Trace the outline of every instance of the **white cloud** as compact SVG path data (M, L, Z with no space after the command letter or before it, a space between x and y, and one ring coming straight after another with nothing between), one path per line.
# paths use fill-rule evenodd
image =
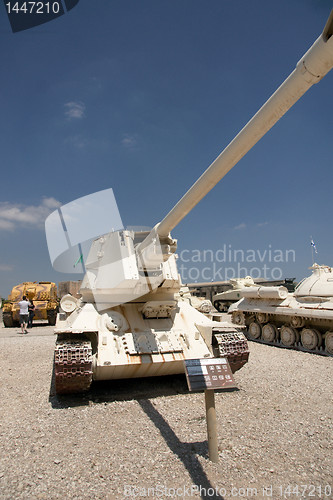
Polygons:
M44 198L42 201L42 203L44 206L49 208L52 209L52 210L57 208L60 207L61 203L59 201L52 197L48 197L50 198Z
M124 147L131 148L135 147L137 144L137 140L135 136L127 134L124 134L121 143Z
M3 219L0 218L0 230L10 230L14 229L14 224L11 222L7 220Z
M61 206L60 202L54 198L46 196L38 206L8 203L10 202L0 202L0 230L14 230L18 227L30 227L42 228L46 218L52 211Z
M4 264L0 264L0 271L8 272L13 270L13 266L8 265Z
M66 108L65 114L67 118L71 120L74 119L81 119L84 117L85 111L85 105L83 102L77 101L79 102L72 101L71 102L65 103L64 107Z
M244 229L246 228L246 224L244 223L240 223L240 224L234 227L233 229L235 230L239 230Z
M255 227L260 228L258 227L263 227L269 224L266 220L265 222L260 222L255 224L255 226L251 225L252 226L246 226L248 225L243 222L238 225L233 227L233 230L242 230L248 227L253 229Z
M85 138L80 135L76 135L74 136L70 136L65 139L65 144L68 144L74 147L79 149L83 149L88 143L88 142Z

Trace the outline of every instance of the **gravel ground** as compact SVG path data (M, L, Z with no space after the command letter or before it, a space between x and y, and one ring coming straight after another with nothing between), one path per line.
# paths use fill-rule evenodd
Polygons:
M235 375L238 391L216 394L220 459L217 465L208 460L207 436L203 393L188 393L184 376L96 383L86 396L57 398L51 386L54 339L52 326L39 325L23 336L18 329L0 328L1 408L0 430L1 444L0 467L0 499L97 499L152 498L239 498L308 499L333 498L332 447L332 358L250 343L250 359L248 364Z

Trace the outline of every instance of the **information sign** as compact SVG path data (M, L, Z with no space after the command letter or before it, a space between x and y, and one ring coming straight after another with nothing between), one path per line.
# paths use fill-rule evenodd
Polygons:
M230 389L237 388L233 376L230 366L226 358L205 358L203 359L199 359L185 360L185 370L188 386L190 391L201 391L209 389L215 390L216 389Z

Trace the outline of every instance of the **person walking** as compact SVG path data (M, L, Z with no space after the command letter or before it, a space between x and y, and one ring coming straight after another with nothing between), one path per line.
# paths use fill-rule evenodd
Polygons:
M23 334L27 334L27 325L29 317L29 312L28 308L30 303L25 295L23 295L22 300L18 303L20 308L20 317L21 333Z
M27 328L32 328L33 317L35 316L35 306L32 299L31 301L30 299L29 307L28 305L28 309L29 315Z

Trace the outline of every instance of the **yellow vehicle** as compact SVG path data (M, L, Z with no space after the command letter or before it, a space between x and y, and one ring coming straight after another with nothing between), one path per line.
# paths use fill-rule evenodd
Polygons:
M24 295L30 300L33 300L35 307L35 313L34 320L48 320L49 325L55 325L58 308L57 287L55 283L46 281L44 282L25 282L18 285L14 286L3 307L3 322L5 327L12 327L19 324L19 303Z

